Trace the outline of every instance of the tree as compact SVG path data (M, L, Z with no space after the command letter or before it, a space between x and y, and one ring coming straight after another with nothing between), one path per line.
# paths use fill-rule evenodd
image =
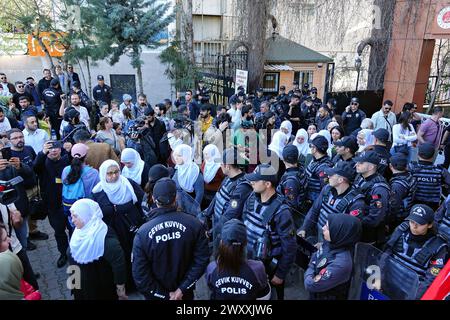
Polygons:
M186 90L193 87L194 83L198 78L198 71L195 65L191 63L187 60L183 51L181 43L179 39L179 33L168 47L161 53L159 57L161 62L168 65L165 73L171 81L173 86L175 87L177 91Z
M428 114L432 114L436 101L440 89L443 89L447 91L449 87L448 83L443 81L443 74L448 70L448 66L450 62L450 43L448 40L444 40L440 39L438 46L438 51L436 59L436 74L437 76L434 85L434 89L431 93L430 104L429 102Z
M169 13L170 2L156 4L161 1L153 0L111 0L106 2L106 11L104 14L106 25L110 28L114 45L109 48L111 52L109 56L110 64L113 65L118 62L121 56L125 54L131 58L131 64L137 71L139 90L143 94L142 66L143 62L141 59L142 47L152 48L156 48L163 45L156 40L156 36L167 29L168 25L173 21L173 14ZM108 43L112 40L100 38L96 39L101 43L105 41Z
M91 73L91 65L95 65L96 61L102 60L110 54L110 48L113 42L113 38L111 30L105 27L105 22L104 15L98 14L100 12L106 12L106 3L102 0L64 0L64 9L61 15L61 20L65 22L63 25L67 32L62 41L66 48L65 57L66 61L78 63L84 82L87 87L87 92L89 96L92 92ZM70 13L71 8L78 8L79 15L75 17ZM87 82L86 79L81 62L84 62L87 72ZM74 21L70 19L79 19L79 21ZM99 38L104 40L97 41Z

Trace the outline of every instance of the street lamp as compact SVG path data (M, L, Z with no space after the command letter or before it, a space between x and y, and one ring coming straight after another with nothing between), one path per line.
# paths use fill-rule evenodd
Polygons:
M355 60L355 67L357 71L357 78L356 87L356 91L358 91L359 83L360 73L362 64L362 60L361 60L360 56L357 56Z

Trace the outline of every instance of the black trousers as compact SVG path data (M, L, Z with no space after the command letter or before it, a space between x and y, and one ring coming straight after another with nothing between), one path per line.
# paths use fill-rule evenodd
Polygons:
M57 114L50 114L49 117L51 128L54 129L58 140L62 139L61 138L60 133L60 128L62 120Z
M21 262L24 270L23 277L23 279L31 285L35 290L39 290L39 286L36 279L34 272L28 258L27 254L25 250L22 250L17 253L17 255Z
M443 166L447 169L449 167L450 163L450 143L448 144L446 144L444 150L445 160Z
M55 232L55 239L57 243L57 248L61 255L66 255L67 250L69 246L68 238L66 232L66 227L69 231L71 229L68 222L67 218L64 214L62 207L57 209L49 209L48 218L51 226Z

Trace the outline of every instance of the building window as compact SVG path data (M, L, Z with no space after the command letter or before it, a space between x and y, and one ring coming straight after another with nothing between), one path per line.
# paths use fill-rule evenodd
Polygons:
M266 73L264 74L263 83L263 88L264 92L278 92L279 82L279 73Z
M301 71L299 72L295 72L294 75L294 81L298 81L301 89L305 83L308 83L310 87L312 87L313 81L313 71Z
M135 75L130 75L110 74L110 82L112 90L112 98L117 100L122 101L123 94L130 94L135 102L137 97L136 92L136 82Z
M218 42L194 42L194 52L195 60L198 66L203 67L215 67L217 64L217 55L222 54L222 43Z

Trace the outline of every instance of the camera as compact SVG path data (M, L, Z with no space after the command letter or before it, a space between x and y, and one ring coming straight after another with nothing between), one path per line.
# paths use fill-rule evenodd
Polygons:
M144 130L143 126L144 127L146 123L145 117L141 117L136 119L134 124L129 127L127 135L131 137L132 136L137 135L137 139L138 139L142 138L142 134Z
M13 203L19 199L19 194L16 185L24 181L22 177L18 176L8 181L4 181L0 180L0 204L6 205L5 206Z
M186 117L176 117L178 118L174 118L175 123L174 126L175 129L187 129L191 126L192 128L192 125L193 121Z

